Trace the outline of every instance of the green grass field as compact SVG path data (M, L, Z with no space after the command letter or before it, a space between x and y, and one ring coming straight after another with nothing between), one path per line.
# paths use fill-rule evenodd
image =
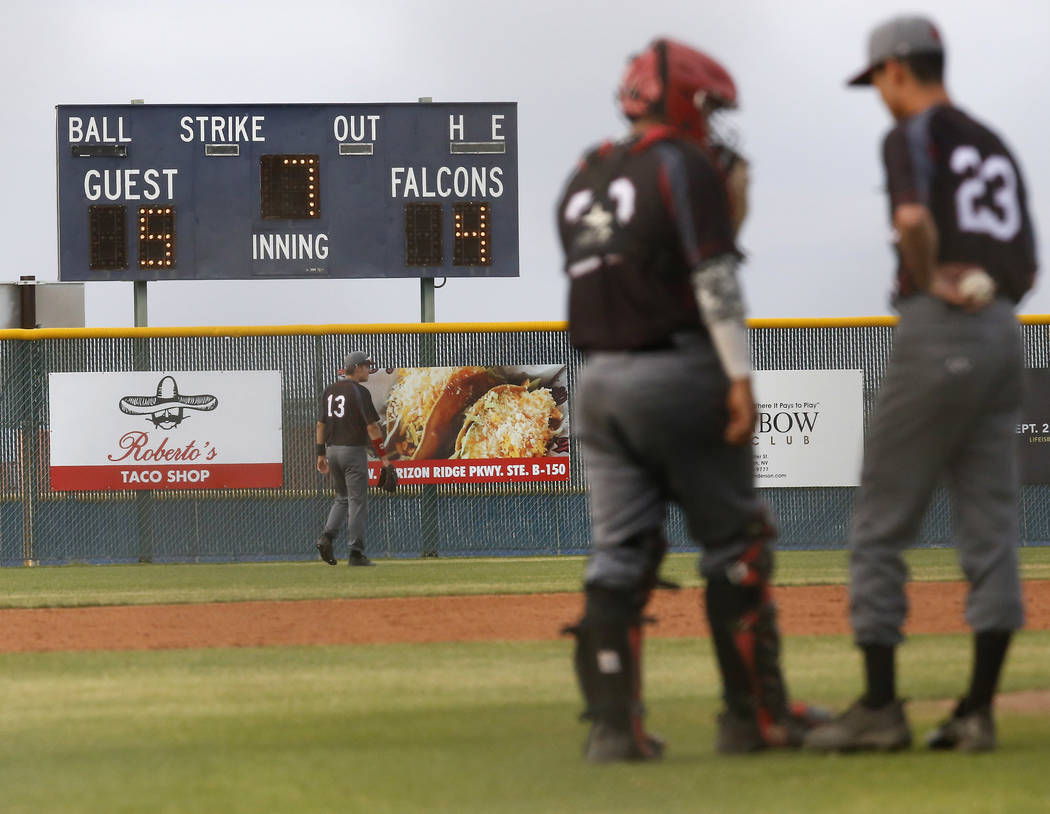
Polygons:
M20 812L456 812L575 812L770 812L938 812L1044 812L1050 810L1050 787L1043 773L1050 760L1050 727L1046 710L1031 715L1000 709L1000 750L986 755L932 754L920 748L898 755L818 756L792 752L726 759L712 748L719 689L707 640L648 640L646 675L650 727L668 737L671 751L661 764L590 767L578 758L585 727L574 719L580 707L569 662L569 641L165 651L0 654L0 812ZM575 590L582 561L568 558L535 560L439 560L384 562L376 569L327 568L317 563L257 565L79 567L0 570L0 602L7 607ZM900 652L901 686L918 737L945 712L945 700L959 693L970 664L969 638L950 636L914 636ZM859 690L859 660L847 637L794 637L785 641L785 666L794 695L840 707ZM1050 632L1028 632L1018 635L1004 679L1004 691L1050 690ZM782 554L780 582L842 582L845 563L843 552ZM952 551L918 551L909 562L918 579L955 579ZM1050 549L1023 551L1026 578L1050 576ZM664 574L694 585L693 557L671 557Z
M0 568L0 608L248 601L553 592L578 590L583 567L583 557L564 557L380 560L382 567L355 570L351 580L345 572L345 561L339 569L320 566L319 562L223 564L79 566L23 568ZM847 552L837 551L795 551L778 553L776 581L781 585L844 584L847 578ZM962 579L951 549L920 549L907 554L913 579L935 581ZM695 554L671 554L662 568L662 575L685 586L698 586ZM1050 579L1050 547L1031 547L1020 550L1026 578Z

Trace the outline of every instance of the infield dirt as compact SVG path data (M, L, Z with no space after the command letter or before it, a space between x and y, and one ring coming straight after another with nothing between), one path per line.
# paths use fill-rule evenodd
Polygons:
M9 609L0 611L0 652L31 652L77 650L123 650L384 643L500 640L513 641L544 640L558 637L563 626L579 617L583 600L579 593L535 594L265 602L245 602L37 609ZM844 586L779 587L775 591L784 635L848 634L847 593ZM960 582L919 582L907 586L911 611L906 629L910 634L967 632L963 616L967 585ZM657 591L646 611L658 621L648 629L648 635L659 637L706 636L708 632L703 619L701 590ZM1029 630L1050 630L1050 580L1031 580L1024 583Z

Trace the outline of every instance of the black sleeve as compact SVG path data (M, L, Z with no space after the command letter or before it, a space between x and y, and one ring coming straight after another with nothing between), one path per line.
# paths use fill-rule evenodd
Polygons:
M933 167L932 159L929 155L929 147L925 122L911 120L896 127L888 133L883 143L883 160L885 168L887 189L892 210L903 204L929 204L929 188Z
M379 418L372 399L370 391L362 385L355 385L355 388L360 398L360 403L362 412L362 416L366 425L378 422Z
M327 423L328 414L327 411L327 398L330 391L330 387L325 389L319 401L318 415L317 420L320 423Z
M661 195L678 235L683 254L690 268L696 269L706 260L729 253L739 255L734 239L729 211L727 192L722 178L702 152L669 142L664 142L655 147L660 157L659 178Z

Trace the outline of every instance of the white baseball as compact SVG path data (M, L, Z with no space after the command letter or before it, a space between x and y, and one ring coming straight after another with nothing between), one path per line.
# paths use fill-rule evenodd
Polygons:
M983 269L972 269L965 274L959 283L958 289L961 295L971 304L978 307L982 307L988 304L995 297L996 286L994 281Z

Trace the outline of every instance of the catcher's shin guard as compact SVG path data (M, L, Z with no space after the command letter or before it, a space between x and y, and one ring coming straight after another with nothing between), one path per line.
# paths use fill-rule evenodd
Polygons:
M793 721L794 711L788 706L788 696L780 665L780 643L776 607L772 597L771 582L773 560L767 537L756 540L739 558L723 570L709 577L706 589L706 610L723 682L725 701L730 714L742 719L754 719L765 744L771 746L785 745L796 738Z
M642 642L641 611L635 594L589 585L586 589L586 604L583 618L575 625L564 629L576 637L574 661L577 677L586 707L581 718L593 721L592 738L587 741L588 757L592 758L594 734L613 732L623 742L615 759L646 759L658 757L663 745L644 731L642 720L644 712L641 699L641 652Z

